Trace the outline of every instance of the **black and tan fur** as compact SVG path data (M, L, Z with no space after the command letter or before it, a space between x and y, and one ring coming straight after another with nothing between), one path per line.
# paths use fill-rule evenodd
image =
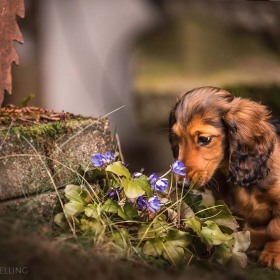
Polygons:
M276 267L280 269L280 153L279 122L271 117L270 113L265 106L251 100L235 97L225 90L213 87L201 87L188 92L179 99L170 113L170 131L169 136L172 149L175 158L183 162L186 166L187 180L199 187L210 185L214 181L219 190L213 189L217 196L222 196L232 207L233 211L246 221L245 228L251 231L251 247L264 248L259 259L261 263L271 267Z

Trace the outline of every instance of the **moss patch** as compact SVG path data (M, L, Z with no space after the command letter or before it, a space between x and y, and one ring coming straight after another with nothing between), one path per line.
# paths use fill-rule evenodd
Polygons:
M0 131L0 135L3 135L14 134L18 136L24 136L24 137L33 139L48 136L54 138L64 133L71 131L72 127L76 127L80 124L84 124L86 120L80 119L81 120L77 119L78 120L71 120L66 123L54 122L53 123L41 124L30 126L19 125L15 126L11 126L10 128L6 128Z
M57 113L38 108L31 107L19 108L12 106L0 109L0 172L2 176L0 178L0 201L43 193L54 188L54 183L58 189L71 182L75 182L80 178L79 171L82 164L88 165L92 154L99 152L112 151L114 146L109 128L109 124L107 119L99 119L81 116L68 113Z
M21 108L12 105L0 109L0 136L3 135L14 134L18 136L23 136L27 138L32 139L40 137L44 137L48 136L54 138L59 134L67 133L73 127L78 125L86 120L94 120L93 118L85 117L80 115L76 115L69 113L62 112L58 113L48 110L35 107L25 107Z

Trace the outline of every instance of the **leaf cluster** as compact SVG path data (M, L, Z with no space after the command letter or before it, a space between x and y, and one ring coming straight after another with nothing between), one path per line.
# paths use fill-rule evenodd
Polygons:
M79 185L68 185L65 189L65 198L66 202L63 207L63 212L55 215L55 223L65 230L67 222L71 224L76 235L91 239L93 244L108 252L127 258L135 258L154 263L158 262L177 267L187 265L193 261L205 260L225 264L233 262L245 267L247 262L247 257L245 253L250 243L250 237L248 232L238 231L238 224L227 205L222 201L216 201L210 191L199 192L193 189L183 190L178 188L171 171L167 174L169 185L165 192L159 192L153 187L145 174L135 177L120 160L101 168L92 168L87 171L92 178L98 178L99 185L93 187L86 184ZM139 198L148 200L156 196L160 202L160 209L156 212L147 207L139 205Z

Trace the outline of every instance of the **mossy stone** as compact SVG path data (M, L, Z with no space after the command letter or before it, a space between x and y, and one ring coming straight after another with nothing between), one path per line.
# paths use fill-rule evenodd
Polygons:
M67 120L63 122L53 122L45 124L39 124L28 126L8 126L0 131L0 201L44 193L49 190L62 187L79 179L78 170L81 165L90 164L91 155L98 152L112 151L114 146L107 119L103 119L83 118L84 119Z

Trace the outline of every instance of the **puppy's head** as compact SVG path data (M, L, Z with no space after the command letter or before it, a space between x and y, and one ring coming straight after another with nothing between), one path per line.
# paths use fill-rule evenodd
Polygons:
M199 186L206 184L213 176L215 172L219 169L226 175L231 177L233 182L242 186L247 186L255 183L260 179L264 178L268 173L267 161L273 148L276 137L275 129L268 121L270 117L266 107L247 99L236 98L226 91L218 88L210 87L203 87L192 90L183 95L175 105L170 114L169 124L170 130L169 137L174 157L183 162L186 166L187 179Z

